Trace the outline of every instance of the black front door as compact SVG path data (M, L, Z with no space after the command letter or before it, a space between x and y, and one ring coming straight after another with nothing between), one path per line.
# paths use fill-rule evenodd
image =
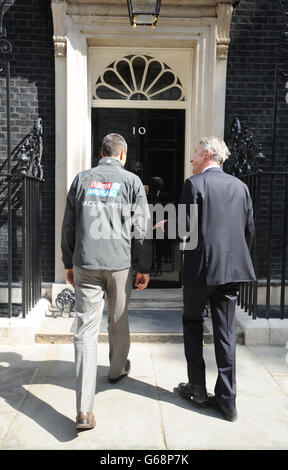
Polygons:
M100 156L101 142L105 135L113 132L121 134L125 139L128 145L127 161L125 168L130 171L137 174L141 179L145 187L149 203L154 204L159 203L165 205L169 203L178 204L184 180L184 158L185 110L127 109L92 108L92 166L97 166ZM166 237L158 240L155 232L153 243L153 268L149 287L180 287L181 255L179 251L179 240L171 240Z

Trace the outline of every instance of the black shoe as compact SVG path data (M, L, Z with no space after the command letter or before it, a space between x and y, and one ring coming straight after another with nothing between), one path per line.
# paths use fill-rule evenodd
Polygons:
M126 377L129 373L131 368L131 364L129 359L127 359L125 367L125 372L116 378L113 379L109 377L108 378L109 383L113 383L112 384L119 382L122 378Z
M229 408L224 406L217 401L215 396L209 396L208 399L207 405L215 409L219 410L225 419L231 422L232 422L236 421L238 417L236 408Z
M180 383L178 386L178 390L181 396L188 399L191 399L193 403L194 403L201 406L205 406L208 400L208 396L206 388L203 386L198 385L194 385L188 382L189 383Z

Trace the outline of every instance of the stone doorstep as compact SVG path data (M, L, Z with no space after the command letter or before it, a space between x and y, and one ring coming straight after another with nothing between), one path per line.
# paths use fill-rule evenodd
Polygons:
M40 325L38 330L35 335L35 343L74 343L75 319L68 316L68 312L62 317L53 318L53 315L46 316ZM163 325L163 331L159 330L159 324L163 323L160 316L158 324L154 329L158 330L154 332L147 330L147 326L145 323L145 318L150 319L143 316L142 321L144 327L141 332L141 322L135 324L132 316L130 324L130 336L131 342L137 342L162 343L166 342L175 343L183 342L183 334L177 326L177 331L169 330L169 325L165 324L168 326L168 331L164 329L165 325ZM209 317L205 319L204 326L204 344L210 344L214 342L211 319ZM102 326L102 332L100 329L99 338L99 343L108 342L108 333L104 330L107 326L107 319ZM237 344L243 344L244 337L242 332L237 326ZM52 313L55 309L52 307L49 312ZM156 309L155 315L157 315L157 311Z
M145 342L153 343L171 342L175 343L183 342L183 338L181 334L165 333L130 333L130 338L131 342L138 342L136 343ZM49 343L53 344L60 343L74 343L74 333L61 334L41 333L35 333L35 343ZM98 340L99 343L108 343L108 333L99 333Z
M130 333L130 337L131 343L183 343L183 335L176 333ZM38 343L63 344L74 343L74 334L72 333L55 335L56 334L44 333L35 333L35 342ZM204 333L203 338L203 345L210 344L214 343L213 333ZM108 343L108 333L99 333L98 339L99 343ZM242 332L238 329L236 341L238 344L244 345L244 337Z
M10 319L4 318L0 318L0 343L13 345L41 343L68 343L73 342L74 334L68 329L57 332L53 331L48 332L42 331L40 326L51 306L47 299L42 298L28 315L26 319L14 317ZM288 341L288 319L281 320L279 319L260 319L254 320L238 306L236 310L237 334L237 343L249 345L281 345L285 346ZM161 332L155 333L131 332L131 342L183 342L183 338L182 333L171 333ZM213 342L213 334L211 326L205 334L204 332L204 344L208 344ZM99 333L99 342L107 342L108 338L107 333Z

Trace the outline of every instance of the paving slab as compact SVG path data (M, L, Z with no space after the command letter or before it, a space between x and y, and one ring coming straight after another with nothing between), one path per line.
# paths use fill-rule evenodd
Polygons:
M108 345L103 344L99 346L97 390L95 401L95 414L97 421L97 427L89 433L77 433L75 429L75 381L72 373L74 365L73 361L74 355L73 347L69 345L56 345L50 346L42 363L36 371L33 382L26 391L26 384L30 382L23 377L25 399L22 404L21 409L10 426L8 435L4 438L3 449L103 449L126 449L131 447L135 449L164 449L163 434L159 412L159 404L156 398L157 389L155 385L151 358L146 345L140 344L131 345L130 356L133 366L131 375L121 383L112 386L107 380L109 362L108 355Z
M131 374L116 385L108 384L107 377L109 367L108 344L100 343L98 349L98 372L94 411L97 424L95 429L77 433L75 427L75 406L74 349L73 344L35 344L31 346L0 346L0 450L88 449L115 450L202 450L271 449L275 450L288 449L288 395L287 391L288 365L286 359L287 349L271 346L250 348L244 345L237 345L237 404L239 419L233 423L225 421L217 410L196 407L188 400L183 399L176 390L178 383L187 380L187 374L183 343L132 343L129 355L132 365ZM213 344L207 344L204 348L208 391L213 392L217 372Z
M288 397L288 348L273 346L268 347L262 346L256 346L250 347L251 352L256 356L258 360L266 370L271 376L275 382Z
M35 369L3 369L1 372L1 386L0 409L0 414L1 418L0 423L0 443L5 437L6 433L17 414L17 411L20 409L21 405L27 394L27 390L25 384L30 384L36 371Z
M288 349L284 347L274 346L249 346L249 350L253 353L265 368L268 371L273 375L276 374L288 374Z
M287 437L288 427L288 397L283 393L279 393L279 387L268 370L263 367L258 358L244 346L237 346L237 379L238 391L237 406L239 418L234 424L223 420L221 415L215 410L193 406L189 400L185 400L174 390L180 381L185 381L184 366L177 366L177 356L180 352L178 345L158 347L156 352L155 345L151 345L152 353L152 361L155 357L155 370L156 382L159 388L160 403L166 442L169 449L228 449L288 449ZM204 355L206 366L207 390L213 394L217 373L213 348L208 344L204 349ZM165 362L169 363L170 372L169 377L163 371ZM273 365L277 360L277 352L272 349ZM170 383L173 372L174 382Z

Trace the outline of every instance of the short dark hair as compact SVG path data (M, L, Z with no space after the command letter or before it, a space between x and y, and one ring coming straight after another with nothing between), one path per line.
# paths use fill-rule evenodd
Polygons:
M125 150L126 154L127 152L127 144L125 140L120 134L112 133L107 135L103 138L101 150L104 156L108 156L113 157L119 156L122 150Z

